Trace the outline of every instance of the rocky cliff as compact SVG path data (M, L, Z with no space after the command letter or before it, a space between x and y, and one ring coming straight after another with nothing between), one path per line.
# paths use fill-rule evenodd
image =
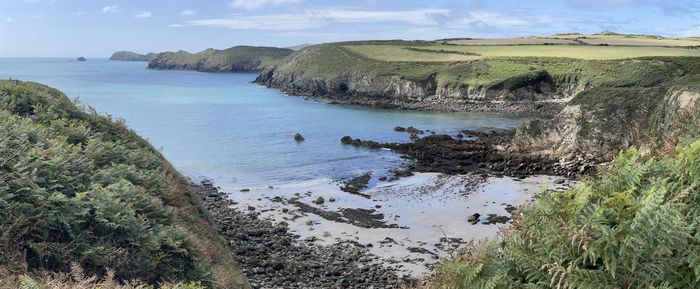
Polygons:
M555 81L547 71L529 71L506 78L487 85L466 83L452 78L452 70L476 70L484 66L483 62L447 64L442 65L415 63L420 75L405 75L401 72L416 73L408 69L416 69L405 63L389 63L362 58L331 44L307 47L288 57L276 66L262 71L256 80L257 83L282 90L290 94L312 97L335 103L344 103L395 108L443 111L479 111L553 115L563 107L563 101L584 88L575 77Z
M448 63L392 62L369 59L353 53L337 44L324 44L305 48L287 57L278 65L263 71L255 81L260 84L280 89L290 94L311 97L334 103L345 103L397 108L445 111L484 111L506 113L525 113L540 118L521 127L514 143L509 149L521 153L529 151L566 160L583 157L607 161L620 150L634 146L649 151L660 149L677 134L682 122L696 111L695 102L700 74L700 58L661 57L620 60L581 60L557 58L510 58L488 59Z
M157 54L155 53L141 54L129 51L118 51L113 54L109 59L111 60L118 61L143 61L145 62L149 61L154 58Z
M149 61L148 68L153 69L182 70L192 70L204 72L244 72L257 71L269 68L276 64L283 58L293 52L293 50L280 48L268 47L237 46L224 50L208 49L198 53L189 53L184 51L160 53Z
M560 157L563 162L582 157L590 159L609 160L616 156L620 150L634 147L647 154L662 151L670 147L675 147L678 138L689 124L696 121L699 107L700 87L687 85L670 87L597 89L578 95L558 114L552 120L536 120L523 125L519 130L514 143L509 149L513 151L531 151L543 156Z

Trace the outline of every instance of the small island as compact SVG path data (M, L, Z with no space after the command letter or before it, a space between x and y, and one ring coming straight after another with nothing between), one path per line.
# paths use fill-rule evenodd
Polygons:
M78 57L76 60L76 61L81 62L87 61L88 60L84 57Z

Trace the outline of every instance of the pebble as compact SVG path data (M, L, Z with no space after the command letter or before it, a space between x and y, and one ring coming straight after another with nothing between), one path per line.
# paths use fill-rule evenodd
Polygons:
M231 207L231 202L223 193L219 193L219 198L204 198L203 204L213 217L213 221L218 225L223 236L227 238L230 244L231 251L253 288L374 288L379 289L405 287L395 270L387 268L380 264L368 262L359 267L357 259L370 260L377 258L364 248L347 243L328 245L315 244L317 237L310 237L299 241L299 236L291 233L286 223L274 224L270 221L259 217L259 213L252 211L241 211ZM204 197L217 194L217 190L209 184L192 187Z

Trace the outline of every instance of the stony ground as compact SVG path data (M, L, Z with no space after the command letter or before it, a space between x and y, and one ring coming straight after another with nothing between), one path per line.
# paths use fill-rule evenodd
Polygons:
M222 234L227 237L233 254L240 264L242 270L254 288L392 288L411 280L400 280L393 270L379 263L378 257L369 254L366 249L351 244L317 245L306 240L300 240L298 236L290 233L285 223L275 225L271 221L259 218L259 214L253 211L245 212L233 208L235 204L209 182L204 182L196 187L202 196L203 203L219 227Z

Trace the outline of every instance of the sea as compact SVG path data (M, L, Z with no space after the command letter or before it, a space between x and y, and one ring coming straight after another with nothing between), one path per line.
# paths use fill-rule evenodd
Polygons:
M115 119L124 119L129 127L148 140L181 172L192 179L210 179L222 186L231 187L267 186L311 181L317 179L343 179L367 172L382 175L405 164L407 160L389 150L373 150L344 145L339 141L343 136L383 142L409 142L409 133L393 131L396 126L413 127L438 133L456 135L463 129L513 128L525 121L524 117L479 113L444 113L370 108L358 106L329 104L289 95L253 83L256 73L204 73L189 71L147 70L145 62L126 62L96 59L80 62L65 58L36 59L32 58L0 59L0 79L15 79L42 83L58 89L77 101ZM299 132L306 140L298 143L293 137Z

